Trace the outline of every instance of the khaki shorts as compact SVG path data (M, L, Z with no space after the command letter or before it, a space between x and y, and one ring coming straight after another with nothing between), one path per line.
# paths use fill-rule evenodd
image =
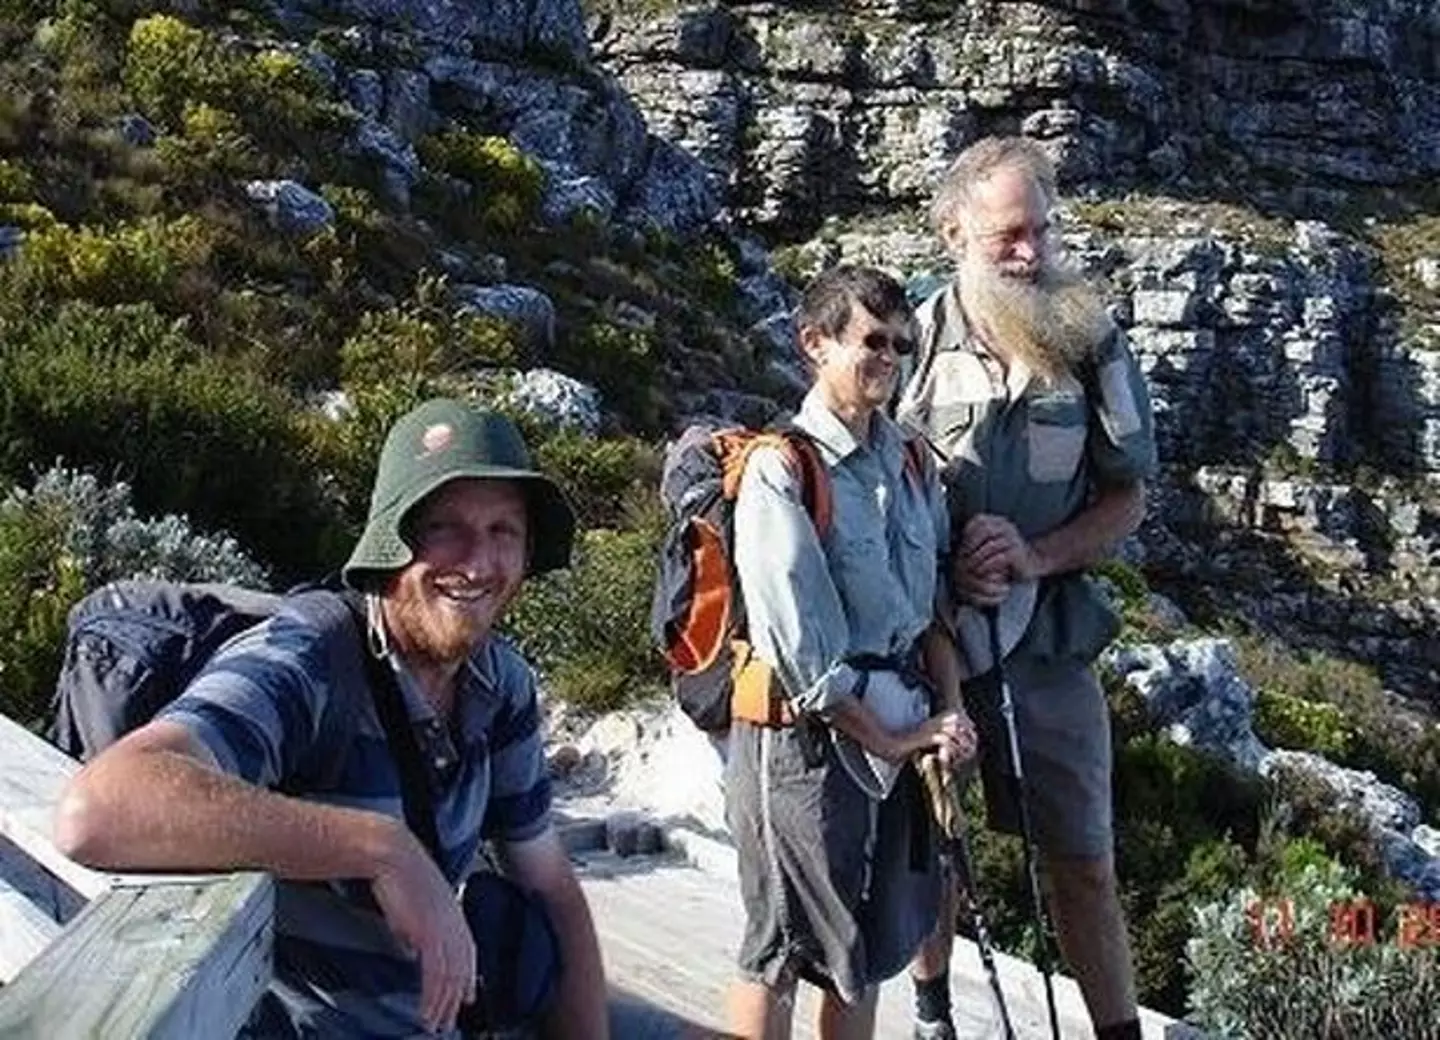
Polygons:
M1096 859L1113 854L1112 755L1109 715L1103 691L1090 668L1081 666L1038 667L1011 660L1005 669L1012 695L1025 782L1036 841L1042 852L1056 858ZM994 670L965 682L964 701L980 735L982 778L989 826L1004 833L1020 835L1021 829L1011 773L1007 729L1000 711L999 687Z
M732 727L726 781L727 823L736 848L746 923L737 961L742 977L776 987L791 973L853 1004L867 988L900 973L935 926L941 887L938 842L934 841L918 777L908 768L889 798L877 804L863 793L837 758L832 739L825 735L823 761L806 763L795 728L765 729L737 720Z

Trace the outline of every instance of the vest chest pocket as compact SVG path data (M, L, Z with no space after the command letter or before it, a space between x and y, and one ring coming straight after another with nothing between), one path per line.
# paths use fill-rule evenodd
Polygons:
M952 402L934 406L931 417L931 439L948 460L962 454L963 444L970 438L982 412L981 406L966 402Z
M1069 482L1076 475L1083 456L1087 433L1087 414L1083 397L1065 394L1037 398L1029 401L1027 418L1028 476L1036 482Z

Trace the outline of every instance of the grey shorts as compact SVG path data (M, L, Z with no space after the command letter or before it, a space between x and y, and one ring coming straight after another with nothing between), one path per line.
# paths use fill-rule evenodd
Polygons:
M935 924L940 890L939 852L913 770L906 770L888 800L876 804L859 789L837 758L828 731L823 738L823 758L813 766L805 763L796 729L766 729L738 721L732 727L726 778L726 816L736 849L746 922L737 962L744 977L777 987L790 973L834 993L847 1003L857 1001L867 987L901 972Z
M1012 662L1005 667L1013 698L1023 769L1036 841L1042 852L1056 858L1097 859L1113 853L1112 754L1108 707L1100 685L1089 667L1068 666L1043 668ZM1000 709L999 687L993 671L966 681L963 698L980 734L981 769L989 826L1006 833L1020 834L1020 821L1009 767L1008 734Z

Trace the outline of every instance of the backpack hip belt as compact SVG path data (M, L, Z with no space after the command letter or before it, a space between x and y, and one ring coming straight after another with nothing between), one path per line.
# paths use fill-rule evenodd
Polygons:
M736 638L731 644L733 654L732 679L731 716L758 726L770 728L784 728L794 725L796 717L772 667L756 655L748 642Z

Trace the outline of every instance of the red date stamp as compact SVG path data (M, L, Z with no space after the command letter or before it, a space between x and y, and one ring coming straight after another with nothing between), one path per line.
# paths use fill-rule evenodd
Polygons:
M1348 948L1368 947L1385 940L1380 930L1379 909L1369 898L1360 896L1352 899L1331 902L1328 915L1328 941L1333 947ZM1295 938L1296 918L1293 901L1286 897L1278 896L1253 900L1246 908L1246 918L1252 941L1257 949L1269 950L1282 947ZM1395 929L1390 941L1399 949L1423 949L1440 946L1440 902L1423 901L1400 904L1395 911Z

